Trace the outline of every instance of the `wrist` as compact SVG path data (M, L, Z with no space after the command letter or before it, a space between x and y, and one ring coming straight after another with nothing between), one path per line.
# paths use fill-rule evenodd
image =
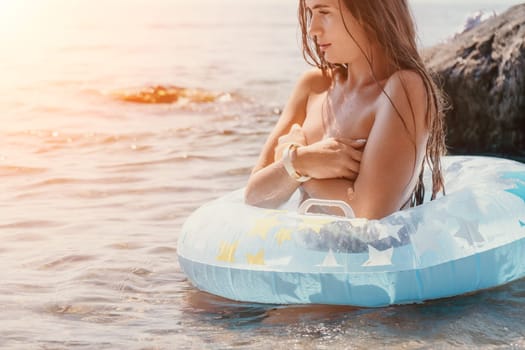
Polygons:
M295 146L299 147L304 145L297 142L281 142L283 143L279 143L275 148L274 153L274 161L278 161L282 159L284 155L284 153L287 149L289 147L292 145L297 145Z
M297 151L301 146L298 144L291 144L284 149L283 157L282 162L286 171L290 177L297 181L302 183L310 180L310 177L303 173L299 171L295 167L295 163L297 163L298 157Z
M305 165L306 165L304 161L306 155L308 151L305 146L297 146L291 153L291 162L295 170L300 174L308 174L308 172Z

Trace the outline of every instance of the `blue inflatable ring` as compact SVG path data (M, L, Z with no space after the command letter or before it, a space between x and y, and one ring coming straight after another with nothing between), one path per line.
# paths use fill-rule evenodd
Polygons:
M442 159L446 184L447 194L417 207L402 210L380 220L299 214L296 210L282 209L270 210L244 205L242 189L204 205L192 214L184 224L178 244L178 255L181 268L195 286L204 291L237 301L277 304L334 304L376 307L394 304L418 303L427 300L464 294L501 285L525 276L525 164L498 158L449 156ZM430 173L428 169L424 172L426 188L430 188Z

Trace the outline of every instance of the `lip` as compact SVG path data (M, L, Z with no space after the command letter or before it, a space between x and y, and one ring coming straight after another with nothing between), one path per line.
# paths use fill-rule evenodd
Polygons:
M330 42L329 44L320 44L318 45L321 50L324 51L329 47L331 46Z

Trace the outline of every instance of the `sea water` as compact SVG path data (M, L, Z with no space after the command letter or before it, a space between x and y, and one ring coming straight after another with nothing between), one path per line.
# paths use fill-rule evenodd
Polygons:
M188 283L177 264L176 243L184 219L198 206L229 191L242 187L298 76L308 67L301 58L295 0L180 0L34 1L0 0L0 348L11 349L325 349L374 348L525 347L525 281L519 281L492 291L419 305L373 309L309 306L279 307L232 302L201 293ZM501 12L515 2L413 1L422 48L444 40L462 27L467 16L478 10ZM130 103L130 96L143 102L155 87L180 87L172 103Z

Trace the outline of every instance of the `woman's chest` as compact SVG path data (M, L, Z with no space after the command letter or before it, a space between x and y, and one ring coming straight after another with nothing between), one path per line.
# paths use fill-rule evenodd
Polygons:
M375 99L365 96L346 96L333 94L329 95L325 92L320 94L314 94L309 97L307 107L305 120L303 124L303 129L308 144L314 143L328 137L336 137L358 139L367 139L373 126L375 113Z

